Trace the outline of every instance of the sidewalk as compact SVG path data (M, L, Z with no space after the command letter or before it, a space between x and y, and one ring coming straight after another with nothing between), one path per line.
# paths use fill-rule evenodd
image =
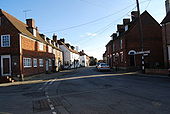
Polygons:
M69 70L64 70L59 72L53 73L46 73L29 76L23 78L25 79L22 81L27 81L40 80L47 80L53 78L60 78L61 76L73 74L76 72L76 69L73 69ZM12 78L16 81L21 81L18 77L14 77Z

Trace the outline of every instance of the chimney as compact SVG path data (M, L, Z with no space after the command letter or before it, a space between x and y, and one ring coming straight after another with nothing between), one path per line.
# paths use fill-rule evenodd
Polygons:
M112 39L113 40L117 38L117 33L114 33L111 35Z
M26 24L28 25L27 30L28 28L28 31L32 33L32 35L36 37L37 29L39 29L35 27L35 21L32 19L26 19Z
M129 18L127 19L123 19L123 24L124 26L128 24L129 22L130 24L130 19Z
M117 31L121 32L124 28L124 26L123 25L119 25L118 23L117 27Z
M166 8L166 12L167 14L170 10L170 0L166 0L165 3Z
M134 21L137 17L138 19L138 11L132 11L131 14L132 21Z
M65 43L65 39L64 38L59 40L62 42Z
M46 40L49 44L50 43L50 39L47 37L46 36Z
M56 42L57 42L57 35L55 34L53 34L53 41Z
M74 50L76 48L73 46L71 46L71 49Z
M70 48L70 44L66 43L65 45L69 48Z
M28 26L28 27L32 28L36 28L35 25L35 21L32 19L26 19L26 23Z
M45 38L47 37L43 34L39 34L41 37L42 38L45 40L47 40Z

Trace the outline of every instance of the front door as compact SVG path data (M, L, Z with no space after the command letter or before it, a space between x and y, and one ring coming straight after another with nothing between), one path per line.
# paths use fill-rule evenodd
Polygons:
M130 66L135 66L135 55L130 55Z
M10 76L11 74L11 60L10 55L2 55L1 58L1 75L4 76Z

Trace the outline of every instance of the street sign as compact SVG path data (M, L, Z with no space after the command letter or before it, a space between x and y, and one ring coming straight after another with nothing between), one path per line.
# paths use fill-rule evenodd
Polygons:
M135 53L137 54L149 54L150 52L150 50L146 50L148 51L141 51Z

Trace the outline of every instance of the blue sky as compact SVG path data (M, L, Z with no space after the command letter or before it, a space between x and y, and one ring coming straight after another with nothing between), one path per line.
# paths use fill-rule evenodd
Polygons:
M25 15L24 10L32 10L27 12L27 18L32 18L36 21L36 26L38 27L40 32L50 37L55 33L58 35L58 38L65 38L66 42L70 43L71 45L78 46L80 50L84 50L88 55L93 56L99 59L102 59L102 55L105 50L105 46L111 38L110 37L111 34L116 31L116 25L122 23L122 18L130 18L130 13L135 7L136 0L0 0L0 8L24 22L25 22ZM140 0L140 5L141 13L146 10L160 23L165 16L165 0Z

